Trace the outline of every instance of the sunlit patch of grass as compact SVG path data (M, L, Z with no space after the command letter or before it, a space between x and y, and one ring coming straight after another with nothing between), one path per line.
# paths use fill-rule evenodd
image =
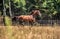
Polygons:
M12 23L11 19L7 16L5 16L4 20L5 18L5 25L7 26L11 26L12 24Z

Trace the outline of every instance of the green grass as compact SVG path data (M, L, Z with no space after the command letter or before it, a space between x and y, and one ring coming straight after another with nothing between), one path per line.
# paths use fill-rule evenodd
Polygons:
M5 25L7 26L11 26L12 24L12 23L11 19L7 16L5 18Z

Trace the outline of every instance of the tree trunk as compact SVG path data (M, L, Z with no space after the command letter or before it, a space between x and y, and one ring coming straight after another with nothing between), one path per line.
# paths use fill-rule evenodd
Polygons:
M5 1L3 0L3 19L4 25L6 25L5 22L6 10L5 5Z
M10 17L12 18L11 7L11 1L9 0L9 9Z
M5 1L3 0L3 15L5 18L6 14L6 10L5 5Z

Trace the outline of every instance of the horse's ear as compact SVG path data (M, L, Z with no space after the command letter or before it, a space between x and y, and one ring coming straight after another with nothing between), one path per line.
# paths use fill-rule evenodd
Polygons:
M33 10L29 13L31 13L31 15L35 12Z
M34 12L30 12L30 15L34 14L32 13Z

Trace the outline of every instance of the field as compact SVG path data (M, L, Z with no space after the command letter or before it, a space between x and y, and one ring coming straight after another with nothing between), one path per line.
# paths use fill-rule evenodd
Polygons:
M60 27L58 26L51 27L49 26L8 26L10 27L4 26L0 26L0 39L60 39Z

